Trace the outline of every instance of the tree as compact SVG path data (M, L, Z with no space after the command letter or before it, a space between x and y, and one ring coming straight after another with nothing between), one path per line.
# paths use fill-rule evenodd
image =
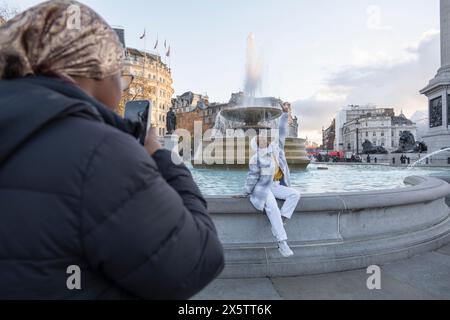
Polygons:
M124 114L125 105L127 101L142 100L151 100L151 97L154 96L156 97L156 87L151 84L151 81L144 77L136 76L131 84L129 89L123 93L118 112L122 115Z

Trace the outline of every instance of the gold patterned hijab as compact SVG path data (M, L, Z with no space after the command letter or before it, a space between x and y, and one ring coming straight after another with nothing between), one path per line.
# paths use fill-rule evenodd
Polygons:
M120 72L122 68L124 49L115 32L98 14L88 7L76 1L68 0L52 0L33 7L18 15L0 27L0 79L12 79L28 75L47 74L59 74L65 76L74 76L101 80Z

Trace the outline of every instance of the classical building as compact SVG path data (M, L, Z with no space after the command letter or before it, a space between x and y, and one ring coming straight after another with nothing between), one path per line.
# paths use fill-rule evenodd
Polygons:
M201 122L202 126L203 132L214 127L215 121L219 112L229 104L209 103L209 99L205 94L205 96L191 92L187 92L182 95L172 99L172 106L177 115L177 128L187 130L193 134L194 134L194 122Z
M450 132L449 128L450 122L450 37L450 0L440 0L441 38L441 67L438 71L437 74L421 92L429 98L429 126L428 131L424 137L424 141L427 145L430 153L441 149L450 147Z
M330 151L334 150L334 146L336 134L336 121L334 118L331 124L328 128L323 130L323 144L322 146L324 150Z
M132 48L126 48L125 51L124 74L130 74L134 76L134 80L127 92L123 95L119 111L123 114L126 101L133 100L150 100L152 107L152 114L151 118L152 126L156 127L158 136L163 137L166 132L166 116L172 104L172 97L174 93L171 69L162 61L161 56L139 50ZM114 28L120 39L125 48L125 31L120 28Z
M166 132L166 116L171 106L171 100L174 93L171 71L167 65L163 63L160 56L155 55L131 48L127 48L124 67L124 74L128 73L134 76L134 80L128 91L123 95L121 105L123 113L123 108L126 101L133 100L150 100L152 107L152 115L151 119L152 125L157 128L157 132L159 136L164 136Z
M191 92L187 92L182 95L172 99L172 105L177 115L177 128L187 130L194 134L194 121L202 122L203 128L202 126L203 131L214 128L217 117L222 109L232 108L243 104L244 98L244 92L233 93L228 103L210 103L208 95L202 95ZM254 103L258 105L277 107L279 106L280 100L272 97L268 97L264 98L255 98ZM288 136L294 138L298 138L298 118L290 114L289 123L289 131Z
M209 106L209 99L207 95L203 96L203 95L193 93L189 91L173 99L172 100L172 106L176 112L181 113L187 113L195 110L197 107L201 109L205 109L208 104Z
M374 105L350 105L345 107L340 110L336 116L335 121L335 130L334 151L346 151L347 148L344 142L344 126L345 124L360 118L365 117L372 115L384 115L392 118L395 114L394 109L390 108L378 108Z
M374 146L379 146L384 147L387 151L392 152L398 150L400 146L400 136L406 131L413 133L415 139L417 139L417 135L416 124L406 118L403 113L398 116L392 115L391 116L390 111L386 113L387 109L380 109L385 111L383 112L366 114L356 119L354 119L344 124L343 129L343 138L344 150L339 150L342 151L356 153L361 153L363 149L363 143L367 140L371 142Z

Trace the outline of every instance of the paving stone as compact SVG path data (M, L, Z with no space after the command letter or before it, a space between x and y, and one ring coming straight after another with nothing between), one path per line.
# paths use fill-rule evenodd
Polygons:
M418 289L426 291L437 299L450 299L450 256L436 252L432 252L406 260L384 266L383 269L387 275L400 281L408 284Z
M281 298L277 291L275 289L270 279L266 278L260 278L256 279L219 279L213 282L202 292L192 299L194 300L280 300Z
M450 255L450 244L448 245L443 247L436 251L439 253L447 255Z
M193 299L198 300L277 300L281 299L292 300L405 300L450 299L450 244L436 251L405 260L381 266L381 290L368 290L367 285L368 275L365 270L359 270L310 276L285 278L233 279L219 279L215 281L202 292Z
M369 290L367 287L367 280L370 275L366 274L366 270L360 270L346 272L326 274L314 276L306 276L294 278L283 278L273 279L275 287L283 299L292 300L414 300L433 299L431 295L423 290L417 289L405 283L387 276L382 273L381 282L381 290Z

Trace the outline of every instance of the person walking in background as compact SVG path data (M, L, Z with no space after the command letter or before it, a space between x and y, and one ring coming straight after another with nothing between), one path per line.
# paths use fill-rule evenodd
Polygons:
M245 195L250 197L250 201L257 210L266 212L272 227L272 231L278 242L279 250L283 257L292 257L294 254L287 242L288 238L284 225L283 219L290 220L300 200L300 193L291 187L290 176L290 171L287 162L284 149L288 123L289 112L291 107L289 103L284 103L282 106L283 114L280 120L279 131L279 139L272 142L263 131L251 141L252 147L256 152L250 161L250 171L247 178L245 190ZM284 206L280 210L276 199L285 200Z
M405 165L407 160L406 156L402 154L401 160L401 164L404 165Z
M129 84L130 77L122 73L123 49L116 34L104 20L91 9L75 1L56 0L42 3L18 15L0 28L0 210L0 299L188 299L201 290L221 272L224 266L224 253L214 225L207 211L207 205L187 167L173 164L171 152L162 149L153 130L149 132L144 149L137 140L141 132L139 125L123 119L113 112L118 106L122 92ZM81 287L73 290L67 287L68 271L73 265L81 270ZM80 25L69 29L72 5L78 8Z

